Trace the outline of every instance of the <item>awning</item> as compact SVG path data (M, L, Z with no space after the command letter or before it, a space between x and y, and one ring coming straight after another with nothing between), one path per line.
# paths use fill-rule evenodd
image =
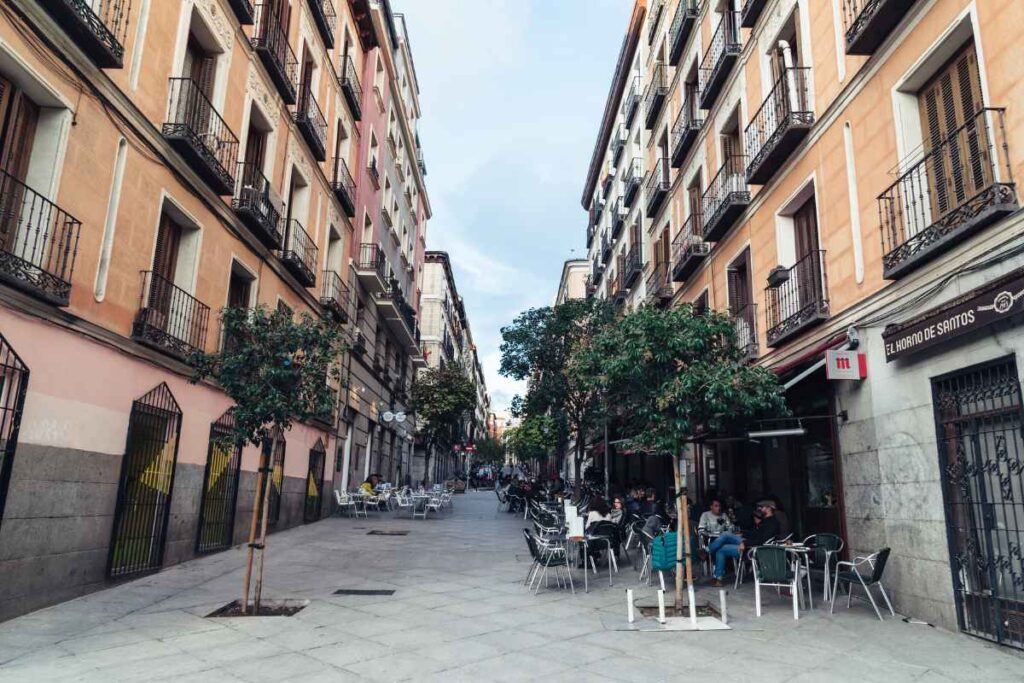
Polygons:
M784 364L771 368L774 373L781 377L789 372L794 372L783 384L784 390L788 390L823 367L826 361L824 355L826 351L849 343L849 337L847 333L840 333L822 343L805 352L795 359Z

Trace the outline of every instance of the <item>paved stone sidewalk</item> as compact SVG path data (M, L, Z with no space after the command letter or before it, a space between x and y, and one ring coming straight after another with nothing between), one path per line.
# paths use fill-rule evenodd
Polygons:
M794 622L788 602L769 593L762 619L754 619L749 585L730 597L731 631L697 633L629 632L614 630L625 621L624 587L637 587L638 596L651 594L627 565L609 589L605 572L591 580L591 594L551 588L534 597L521 584L528 567L520 517L495 512L493 493L458 495L453 514L425 521L393 518L390 512L368 520L332 519L270 537L265 596L309 600L309 606L291 618L206 619L202 616L238 596L244 554L240 548L180 565L154 575L0 624L0 680L35 681L64 680L383 680L579 680L866 681L1021 681L1024 677L1024 657L969 637L892 619L880 623L864 604L832 615L817 607ZM333 596L337 588L385 588L397 591L390 597ZM366 535L371 529L408 529L408 537Z

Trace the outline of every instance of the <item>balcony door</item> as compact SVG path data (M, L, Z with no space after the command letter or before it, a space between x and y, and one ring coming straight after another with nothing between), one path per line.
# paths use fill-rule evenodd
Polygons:
M753 301L750 256L749 246L739 257L730 264L727 270L728 297L729 313L733 318L735 327L738 347L742 349L749 349L752 343L756 342L755 335L753 308L751 305Z
M975 44L971 42L961 49L918 94L924 153L926 159L932 222L957 208L992 184L992 161L989 157L989 147L984 126L977 126L977 114L981 111L983 104Z
M795 295L784 300L791 302L792 310L783 310L783 320L806 308L817 304L822 298L822 277L820 265L818 232L815 197L812 195L805 203L798 208L793 217L794 240L796 256L796 263L791 274L791 282L795 289Z
M27 178L31 153L39 118L39 107L11 82L0 76L0 167L7 175L2 177L0 185L0 249L17 254L18 227L21 220L25 196L24 184Z

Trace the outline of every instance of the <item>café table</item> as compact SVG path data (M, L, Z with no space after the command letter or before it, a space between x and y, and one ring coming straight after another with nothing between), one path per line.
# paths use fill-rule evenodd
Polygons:
M801 543L786 543L781 545L793 559L794 570L798 575L797 579L799 583L799 573L802 567L806 575L807 592L807 597L809 608L813 610L813 591L811 583L810 560L810 554L811 548Z

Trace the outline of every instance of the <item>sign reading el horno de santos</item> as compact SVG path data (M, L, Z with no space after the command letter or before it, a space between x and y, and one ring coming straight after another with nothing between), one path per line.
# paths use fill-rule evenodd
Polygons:
M888 326L882 333L887 362L937 345L977 330L1014 315L1024 312L1024 302L1019 301L1024 297L1024 269L1021 269L901 324Z

